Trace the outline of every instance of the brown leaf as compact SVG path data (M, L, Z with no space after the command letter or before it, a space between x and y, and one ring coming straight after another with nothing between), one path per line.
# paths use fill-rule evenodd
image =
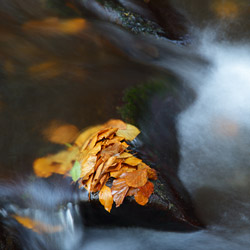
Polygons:
M111 190L113 198L116 204L116 207L118 207L122 204L125 197L127 193L129 188L127 184L126 183L125 179L117 179L113 181L113 184Z
M97 169L95 173L94 179L92 183L92 187L94 188L98 183L100 180L102 176L102 172L104 164L104 162L102 162Z
M131 141L135 139L140 132L140 130L134 126L130 124L127 124L127 125L126 129L119 129L116 133L116 135L124 138L127 140Z
M111 144L113 144L121 142L123 139L124 141L124 138L116 136L112 139L106 140L104 141L104 145L107 146Z
M119 128L111 128L107 129L103 132L98 135L98 141L103 139L106 138L107 138L111 135L115 133L118 129Z
M107 147L101 151L101 157L105 158L103 159L105 160L112 156L113 156L119 153L124 151L124 148L122 144L120 143L116 143Z
M147 183L147 171L145 170L135 170L135 171L127 173L123 173L121 176L121 178L124 178L126 182L129 187L135 187L135 188L143 186Z
M152 180L157 180L157 174L156 170L151 168L147 165L145 163L141 162L137 167L138 170L141 170L146 169L147 170L148 178Z
M124 173L136 171L137 170L133 167L124 166L122 167L121 168L121 169L117 171L111 171L110 173L110 177L117 178L119 177Z
M107 170L111 167L116 165L116 156L114 156L110 157L105 163L102 171L103 174L109 171Z
M88 180L86 181L82 181L82 185L83 184L85 188L88 192L89 194L91 192L91 188L94 175L93 173L92 175L90 175Z
M99 194L99 200L100 202L109 213L111 209L113 204L113 199L111 191L111 189L105 185L104 185L100 191Z
M84 180L88 178L90 174L94 173L95 165L97 160L97 156L91 155L89 155L86 159L85 161L81 162L81 173L80 177L84 178L82 179Z

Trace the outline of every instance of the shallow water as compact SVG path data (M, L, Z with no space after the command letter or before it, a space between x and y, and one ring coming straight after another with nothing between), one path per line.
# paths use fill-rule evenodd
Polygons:
M38 1L13 1L0 1L0 33L1 82L0 93L0 126L3 132L0 143L1 147L0 167L1 187L0 192L2 207L0 214L7 224L17 229L23 245L23 249L122 249L174 249L178 250L205 249L249 249L250 245L249 235L250 231L249 155L250 137L250 77L249 70L250 64L247 10L248 1L225 1L230 4L220 8L217 4L223 1L172 1L177 8L191 17L190 29L193 44L188 51L164 40L159 41L151 38L140 40L121 30L89 20L83 30L74 34L51 34L22 29L23 24L38 17L45 18L56 14ZM193 198L197 214L208 225L207 229L193 233L174 233L132 228L124 229L87 229L82 225L76 202L86 198L65 180L55 179L51 182L32 178L32 162L38 157L61 150L62 146L48 142L43 132L53 121L62 124L72 124L80 129L119 116L116 109L122 102L123 90L129 87L155 77L166 77L173 73L184 83L195 92L197 97L193 104L179 115L177 121L177 130L180 146L181 160L179 168L179 176ZM41 219L45 222L64 225L65 231L47 236L43 236L22 228L8 216L5 212L31 216L34 219ZM28 193L30 198L22 205L29 209L17 208L18 198L24 193ZM145 44L157 49L160 56L156 58L143 49ZM58 211L54 209L68 202L72 202ZM140 48L132 46L136 41L143 44Z

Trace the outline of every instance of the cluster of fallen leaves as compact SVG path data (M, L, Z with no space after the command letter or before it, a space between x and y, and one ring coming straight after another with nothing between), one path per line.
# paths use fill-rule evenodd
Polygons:
M79 135L72 146L67 150L45 157L37 159L34 163L34 170L37 175L41 177L47 177L54 173L70 175L74 181L79 183L82 186L90 193L99 192L99 201L109 213L114 202L118 208L123 203L125 196L134 196L136 202L141 205L147 204L149 198L154 190L154 185L150 180L156 180L157 176L156 171L151 168L130 152L127 142L135 139L140 132L134 125L127 124L120 120L111 120L105 124L89 128Z

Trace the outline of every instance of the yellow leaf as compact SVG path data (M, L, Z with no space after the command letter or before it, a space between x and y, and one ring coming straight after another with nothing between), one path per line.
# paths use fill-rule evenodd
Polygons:
M134 126L130 124L127 124L127 125L126 129L118 129L118 132L117 130L116 135L124 138L127 140L131 141L135 139L138 135L140 132L140 130Z
M85 130L79 135L75 142L76 145L80 147L82 147L85 143L88 140L102 128L102 126L100 125L96 125L98 126L93 126ZM85 149L84 147L83 151Z
M99 200L100 202L109 213L111 209L113 204L113 199L111 191L111 189L105 185L104 185L100 191L99 194Z
M54 155L50 155L46 157L39 158L34 161L33 166L34 171L37 176L46 178L50 176L54 173L61 174L63 175L70 171L73 165L72 162L76 159L78 152L79 154L79 149L76 147L72 147L72 148L66 151L62 151Z
M124 162L124 163L132 166L136 166L142 162L142 160L137 158L133 156L132 157L126 158Z
M25 227L34 231L38 233L52 233L59 232L63 230L63 227L60 225L55 225L57 226L45 224L39 221L33 220L28 217L23 217L16 215L12 215L12 217L16 219L19 223Z
M86 179L90 174L94 173L94 170L97 159L97 156L93 155L89 155L84 162L81 163L81 173L80 177L83 177L81 178Z

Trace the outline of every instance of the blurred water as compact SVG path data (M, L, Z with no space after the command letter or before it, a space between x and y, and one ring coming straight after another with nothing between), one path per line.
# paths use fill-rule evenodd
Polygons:
M0 3L0 69L0 128L4 132L0 140L0 177L6 181L1 183L0 196L1 209L0 213L1 219L10 227L15 229L24 249L125 249L150 249L154 248L174 250L213 249L249 249L250 218L249 167L250 125L250 76L249 71L250 63L248 35L247 1L186 1L181 0L173 1L173 5L191 17L193 23L192 32L193 45L186 49L172 44L166 40L136 37L111 25L88 20L85 28L73 34L50 33L41 31L23 30L23 24L35 19L42 19L57 15L54 9L48 10L43 1L2 1ZM78 212L77 202L87 197L70 185L67 180L54 180L50 181L30 179L33 159L60 150L62 146L49 143L43 135L43 130L53 121L72 124L81 128L117 117L116 107L121 104L122 90L156 76L167 76L170 70L189 87L193 89L197 96L195 102L178 116L177 129L180 144L181 160L179 176L192 196L198 216L209 226L206 230L193 233L181 233L161 232L136 228L120 229L86 229ZM62 225L65 230L52 234L38 234L22 227L9 216L14 213L57 225ZM200 28L208 25L209 20L211 28L201 32ZM230 3L225 7L220 7L219 3Z

